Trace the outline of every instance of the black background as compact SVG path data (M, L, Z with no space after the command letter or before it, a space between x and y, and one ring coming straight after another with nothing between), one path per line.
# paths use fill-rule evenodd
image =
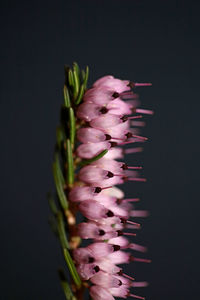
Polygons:
M57 266L63 264L58 243L51 232L47 222L49 212L45 194L53 186L51 165L56 126L59 120L59 108L62 101L62 89L64 78L63 64L70 64L75 60L83 67L88 64L90 68L90 84L99 77L110 73L117 77L139 81L152 81L153 87L138 89L143 107L155 110L155 116L147 118L147 126L142 133L151 139L145 146L145 152L140 156L148 182L142 185L126 184L127 196L141 196L142 200L138 207L151 209L151 217L147 220L139 238L140 242L149 245L148 257L152 257L153 263L147 266L137 264L129 266L128 273L149 281L152 285L143 291L137 291L141 295L146 294L147 299L161 300L176 299L199 299L199 241L198 224L200 209L198 193L199 187L198 151L199 141L199 35L199 1L167 0L159 1L137 0L107 0L59 1L6 1L1 6L1 90L1 116L0 120L1 146L0 164L1 168L1 269L1 286L0 299L64 299L56 273ZM130 164L134 164L134 157L128 157Z

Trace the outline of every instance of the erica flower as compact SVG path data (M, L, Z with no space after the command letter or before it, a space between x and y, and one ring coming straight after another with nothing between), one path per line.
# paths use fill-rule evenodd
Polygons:
M79 202L79 210L89 221L81 223L77 226L77 231L81 238L86 239L93 239L93 243L85 248L74 250L74 258L77 263L79 274L85 280L89 278L91 283L94 284L90 289L91 296L94 300L101 299L114 299L114 297L120 297L125 298L128 296L138 297L130 293L130 288L133 287L133 283L123 272L117 265L134 261L132 254L123 250L130 249L142 252L146 251L145 247L129 242L129 240L121 235L135 235L129 232L124 232L128 223L137 226L141 225L128 220L134 215L140 216L135 210L132 204L124 199L124 195L119 189L113 190L114 185L122 184L125 180L134 179L139 181L137 170L141 169L141 166L129 167L123 162L116 161L115 159L124 157L124 151L119 147L127 142L131 141L130 138L134 138L133 143L139 140L143 142L145 138L133 134L130 125L129 119L137 118L138 115L127 117L137 110L132 104L124 101L123 98L127 91L129 96L134 95L130 89L129 82L117 79L111 76L105 76L94 83L93 87L86 92L84 96L84 101L79 107L77 111L78 118L87 122L84 126L78 130L77 135L78 139L81 143L78 147L76 153L81 158L91 159L106 149L108 151L105 156L80 169L78 176L83 185L74 187L70 193L70 200L73 202Z
M113 300L117 297L125 298L129 297L145 299L131 292L137 287L147 286L147 282L135 282L135 278L124 273L121 264L133 262L151 262L147 259L136 257L132 251L145 252L147 248L131 241L127 238L137 234L129 229L136 230L140 228L140 224L133 219L147 216L148 212L135 209L135 203L140 199L136 198L126 198L123 191L114 185L121 185L127 181L146 181L140 174L141 166L128 166L123 160L125 155L142 151L141 147L134 146L147 140L147 137L140 136L138 128L144 126L144 122L136 120L141 119L143 114L152 114L152 112L145 109L139 109L135 100L138 97L131 88L151 84L143 84L133 83L127 80L121 80L109 75L99 79L86 91L83 78L82 88L76 85L82 81L76 78L80 73L76 64L74 70L74 80L68 69L68 80L69 90L64 90L66 105L69 111L69 127L72 131L69 136L69 141L62 149L59 143L59 134L57 148L67 153L67 161L63 164L67 171L67 185L62 177L62 169L55 174L55 181L60 180L66 191L61 190L57 183L57 190L60 202L68 221L69 230L71 235L70 242L74 262L79 275L82 281L86 281L92 300ZM75 215L78 210L86 219L76 225ZM88 240L89 244L79 247L80 238ZM61 237L61 243L66 245L65 238ZM124 148L128 144L133 144L132 148ZM69 203L68 209L65 197L66 193ZM75 141L75 129L78 142ZM76 168L75 177L72 168ZM74 104L70 103L72 97ZM60 233L64 232L62 227Z

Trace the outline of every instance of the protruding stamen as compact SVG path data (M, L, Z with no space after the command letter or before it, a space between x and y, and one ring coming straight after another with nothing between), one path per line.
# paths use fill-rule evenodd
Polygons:
M147 248L143 246L133 243L132 242L129 246L129 248L136 251L142 252L144 252L142 253L147 252Z
M122 277L123 276L129 279L134 281L136 279L126 274L122 273Z
M155 113L151 110L143 109L137 109L136 107L135 112L138 113L152 115Z
M123 202L137 202L141 200L138 198L128 198L126 199L122 199Z
M147 217L149 214L149 212L145 210L133 210L132 212L131 210L130 216L135 217Z
M126 223L134 225L138 227L141 227L141 224L127 220Z
M141 147L135 147L137 148L133 148L125 149L124 152L126 154L138 153L143 151L143 148Z
M135 298L145 300L145 298L134 294L129 294L129 296Z
M144 281L142 282L134 282L132 283L132 287L147 287L149 285L148 282Z
M140 166L128 166L127 169L135 169L138 170L143 168Z
M140 119L144 117L142 115L139 115L135 116L129 117L129 119Z
M146 126L145 125L145 122L139 121L132 121L131 124L131 126L142 127Z
M146 182L146 178L139 178L135 177L137 178L133 177L128 177L127 180L131 181L142 182Z
M124 232L123 235L132 236L136 236L136 234L134 233Z
M151 260L149 259L145 259L133 257L131 257L131 260L137 262L150 263L151 263Z
M137 87L148 86L152 86L152 83L134 83L134 86Z

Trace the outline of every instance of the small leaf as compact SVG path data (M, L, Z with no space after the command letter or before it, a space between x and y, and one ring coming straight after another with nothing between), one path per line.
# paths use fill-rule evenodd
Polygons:
M66 138L63 127L62 126L58 126L60 127L57 127L56 132L56 138L58 149L60 150L62 149L62 145L64 141Z
M69 110L69 115L70 131L70 139L72 147L73 149L75 138L76 124L75 115L74 117L74 112L73 108L70 107Z
M75 102L76 105L78 105L81 101L83 97L85 89L85 85L83 84L81 84L79 91L78 97L77 98Z
M63 270L61 269L58 270L58 271L61 284L62 287L66 298L68 300L76 300L76 298L73 294L71 290L70 285L68 283Z
M71 106L69 93L68 89L66 85L64 85L63 93L64 95L64 104L67 108Z
M66 140L66 144L67 160L67 181L69 185L72 185L74 181L74 166L73 161L72 148L71 143L69 139Z
M69 269L71 275L75 284L76 284L77 288L80 288L82 283L80 278L73 261L70 255L68 250L65 248L63 251L65 260Z
M68 69L68 78L69 84L73 89L75 84L74 82L74 78L73 73L71 69Z
M64 191L63 186L65 182L60 165L58 155L56 154L54 163L53 164L53 171L54 179L58 196L59 200L61 205L64 210L67 210L68 206L68 202Z
M84 166L93 162L103 157L108 151L107 149L105 150L104 150L99 154L96 156L92 158L87 160L83 160L80 164L82 166Z
M57 216L57 226L60 242L62 246L63 250L65 248L69 248L69 244L66 236L65 228L65 224L63 220L63 217L61 211L58 211L56 218Z
M90 67L86 66L86 70L84 79L83 83L85 87L85 90L87 88L87 84L89 75L89 68Z
M76 99L78 95L79 91L79 87L80 83L79 80L79 76L76 71L77 70L73 70L74 85L74 92L73 90L74 99Z
M49 205L50 208L53 214L56 215L58 211L58 209L55 202L53 197L51 193L48 193L47 196L48 201Z

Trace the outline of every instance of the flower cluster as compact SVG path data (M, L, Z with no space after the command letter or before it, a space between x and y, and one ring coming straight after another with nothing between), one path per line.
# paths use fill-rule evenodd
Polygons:
M73 256L76 263L79 274L83 280L89 280L92 284L90 287L90 293L93 300L114 300L114 297L119 297L126 298L130 296L140 299L144 298L130 293L130 287L147 286L147 282L135 282L133 278L125 274L122 269L118 265L132 261L140 261L149 262L149 260L142 259L134 257L131 253L123 250L132 249L136 251L145 252L147 248L131 242L124 236L135 235L134 233L123 231L127 228L138 229L140 224L130 221L130 217L143 217L147 215L147 211L139 211L135 210L132 203L138 201L138 198L129 199L125 199L123 191L114 186L124 183L126 181L145 181L145 179L138 177L138 170L142 167L134 166L128 166L121 160L126 153L133 153L142 150L139 147L123 150L121 146L131 143L143 142L147 139L137 134L137 129L131 128L132 124L136 126L142 126L143 122L136 120L141 118L143 113L151 114L151 111L136 108L137 106L137 96L130 88L140 85L150 85L148 84L134 84L126 80L121 80L117 79L112 76L105 76L95 82L92 88L86 91L82 102L79 106L76 113L82 125L78 130L77 135L80 144L76 150L76 154L79 158L90 160L106 150L106 154L102 157L81 168L78 174L78 184L73 187L68 195L71 202L77 203L79 210L88 220L77 225L78 235L84 239L94 239L87 247L81 247L73 251Z

